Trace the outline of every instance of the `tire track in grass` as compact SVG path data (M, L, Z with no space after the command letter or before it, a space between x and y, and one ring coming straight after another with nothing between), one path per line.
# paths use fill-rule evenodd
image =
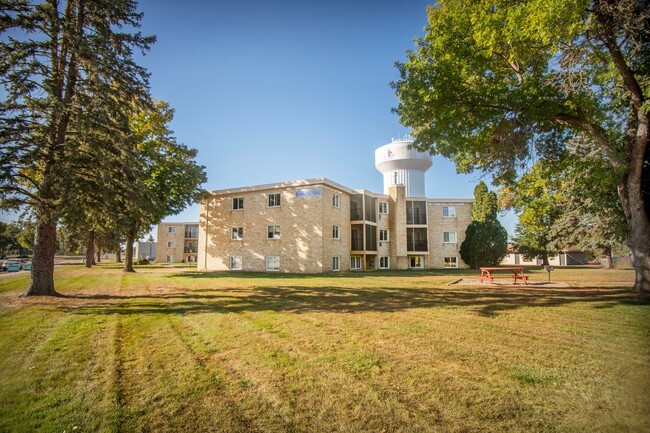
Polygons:
M114 354L113 366L114 370L113 374L114 396L116 407L116 412L115 429L117 433L121 433L123 428L125 409L125 391L123 381L124 355L123 353L124 335L122 317L117 313L116 318L114 338Z
M178 319L167 316L169 324L195 362L202 375L208 378L210 383L216 383L218 391L222 391L219 397L226 400L225 403L226 408L231 415L235 417L235 421L239 424L242 432L250 432L261 431L254 424L251 418L247 416L245 412L240 406L233 394L234 383L230 383L226 377L237 376L236 372L223 369L217 367L219 371L215 371L209 367L206 361L208 356L200 353L195 347L197 340L193 340L191 335L192 331ZM200 341L198 343L205 347Z

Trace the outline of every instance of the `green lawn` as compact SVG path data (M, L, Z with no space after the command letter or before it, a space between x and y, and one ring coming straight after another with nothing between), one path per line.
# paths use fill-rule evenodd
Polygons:
M56 285L63 298L18 298L28 283L26 274L0 278L0 432L402 432L650 432L650 298L629 292L634 276L630 270L564 269L554 271L552 279L572 284L570 289L463 287L447 285L459 277L476 277L475 271L366 273L317 276L269 274L202 273L189 268L140 267L137 274L124 274L113 264L90 269L67 264L57 268ZM533 279L546 279L545 271L532 270Z

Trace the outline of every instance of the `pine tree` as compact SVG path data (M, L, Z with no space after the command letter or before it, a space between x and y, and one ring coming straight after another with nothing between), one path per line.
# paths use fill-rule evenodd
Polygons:
M66 199L71 191L81 183L102 187L102 180L115 177L119 156L132 151L125 140L108 140L124 134L129 112L134 103L144 105L148 103L148 73L133 61L133 49L147 50L155 38L122 31L123 28L138 28L142 15L136 11L136 2L129 0L47 0L40 2L21 0L4 1L0 19L0 73L7 95L0 105L0 188L3 207L30 206L37 222L30 285L25 295L55 295L53 268L57 220L65 211L72 212L71 203ZM103 135L103 140L88 140L85 134ZM92 141L93 149L83 147ZM4 37L10 31L11 38Z
M484 266L497 266L507 254L507 232L497 219L497 211L498 207L496 193L488 191L487 185L482 181L474 188L474 202L472 208L472 222L466 230L465 239L460 248L460 254L463 261L473 268Z

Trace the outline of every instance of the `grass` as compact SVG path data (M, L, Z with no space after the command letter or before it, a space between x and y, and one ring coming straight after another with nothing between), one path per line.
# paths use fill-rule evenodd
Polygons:
M202 273L190 268L140 267L136 274L124 274L116 266L105 264L90 270L70 264L56 268L56 285L64 298L18 298L28 283L26 274L0 278L0 432L209 432L635 432L650 431L650 298L627 291L634 279L630 270L557 269L551 279L572 284L568 289L461 287L447 285L456 278L475 277L475 271L431 271L322 275ZM543 269L527 271L535 279L547 279Z

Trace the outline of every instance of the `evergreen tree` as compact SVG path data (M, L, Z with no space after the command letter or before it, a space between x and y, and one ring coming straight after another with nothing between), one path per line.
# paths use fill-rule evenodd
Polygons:
M486 184L482 181L474 188L474 203L472 207L472 222L466 230L465 239L460 248L460 254L463 261L473 268L485 266L498 266L507 254L507 243L508 237L507 232L497 219L497 195L493 192L489 192Z
M6 95L0 106L0 196L4 207L28 206L32 209L36 225L36 234L30 284L26 295L56 295L53 277L53 261L55 250L57 219L65 212L74 212L74 201L67 201L81 182L87 185L86 193L103 188L107 179L115 179L123 168L119 163L126 153L134 152L126 140L119 139L124 133L133 104L148 105L148 73L132 59L133 49L147 50L154 38L121 30L138 28L142 15L136 12L136 2L131 0L47 0L40 2L21 0L6 0L0 13L0 72ZM101 136L101 140L89 140L86 134ZM83 144L93 144L92 150Z

